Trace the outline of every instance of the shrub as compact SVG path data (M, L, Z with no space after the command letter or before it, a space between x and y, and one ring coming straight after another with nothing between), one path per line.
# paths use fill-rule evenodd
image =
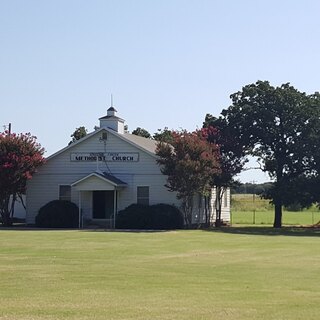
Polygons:
M176 207L172 205L166 204L158 204L152 206L153 208L153 221L154 229L161 229L165 230L174 229L180 229L183 227L184 221L183 216L180 210Z
M149 206L142 205L138 204L133 204L118 213L116 220L116 228L121 229L147 229L160 230L179 229L183 227L183 216L179 209L174 206L166 204L160 204Z
M116 228L123 229L150 229L152 218L152 214L149 206L138 204L132 204L126 208L118 213L116 217Z
M37 216L36 217L35 222L37 227L48 228L72 228L78 226L78 220L79 210L76 204L69 201L63 200L54 200L41 207Z

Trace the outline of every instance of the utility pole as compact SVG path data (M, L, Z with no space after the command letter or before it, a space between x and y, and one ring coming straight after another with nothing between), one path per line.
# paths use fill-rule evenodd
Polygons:
M9 136L11 135L11 123L7 124L9 125L3 125L4 130L7 131ZM8 127L8 131L7 129Z

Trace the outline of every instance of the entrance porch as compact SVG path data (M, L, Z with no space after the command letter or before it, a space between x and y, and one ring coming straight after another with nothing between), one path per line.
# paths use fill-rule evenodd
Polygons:
M71 187L76 189L78 192L79 222L79 228L83 228L85 224L89 223L96 225L104 226L108 228L115 228L117 210L118 195L120 191L128 185L119 179L107 173L94 172L71 184Z

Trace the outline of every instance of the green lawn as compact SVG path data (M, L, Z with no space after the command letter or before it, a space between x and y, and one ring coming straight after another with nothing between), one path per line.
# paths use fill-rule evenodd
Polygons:
M319 319L320 291L319 279L320 263L320 230L288 229L277 231L270 228L229 228L213 231L142 232L46 231L0 230L0 319L187 319L309 319Z
M265 225L273 225L274 217L274 210L266 211L239 211L231 210L231 220L232 224L238 224L253 225L253 224L260 225L258 224ZM288 226L293 225L297 226L300 225L312 225L320 221L320 211L313 211L291 212L284 210L282 220L284 225Z
M268 225L272 225L274 220L274 207L270 204L269 200L263 199L256 195L248 194L233 194L231 202L231 220L232 224L243 224L250 225L255 224ZM289 211L283 208L283 225L311 225L320 221L320 211L318 207L312 206L311 208L298 211Z

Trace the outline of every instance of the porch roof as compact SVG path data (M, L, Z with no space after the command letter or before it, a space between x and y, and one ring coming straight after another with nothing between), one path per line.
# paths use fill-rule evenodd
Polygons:
M127 185L126 183L112 175L108 174L105 172L93 172L76 181L71 184L71 187L75 187L79 190L113 190L126 187Z

